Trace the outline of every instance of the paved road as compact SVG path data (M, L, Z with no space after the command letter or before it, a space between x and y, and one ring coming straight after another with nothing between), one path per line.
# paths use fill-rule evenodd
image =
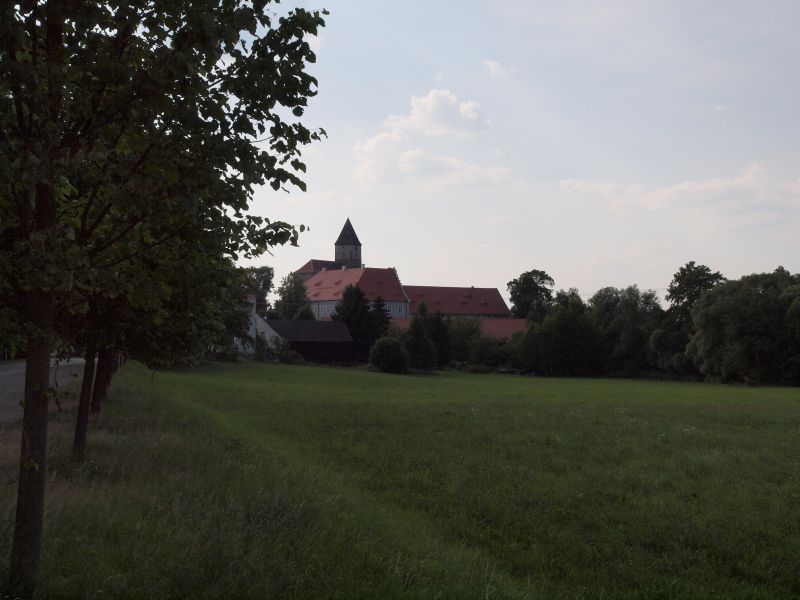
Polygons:
M14 423L22 418L22 409L20 402L24 393L25 361L0 362L0 425ZM55 359L51 359L51 384L58 383L59 387L74 382L79 381L83 371L84 360L80 358L72 358L68 363L62 361L56 369Z

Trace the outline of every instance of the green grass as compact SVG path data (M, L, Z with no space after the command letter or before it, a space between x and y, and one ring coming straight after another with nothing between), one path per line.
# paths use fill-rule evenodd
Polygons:
M73 413L53 418L42 595L48 598L575 598L798 597L800 589L800 390L620 380L545 379L449 373L423 377L385 375L358 370L247 364L216 366L201 370L151 374L133 364L119 374L104 414L91 428L89 461L79 468L68 460ZM12 526L18 433L2 434L2 539L8 541Z

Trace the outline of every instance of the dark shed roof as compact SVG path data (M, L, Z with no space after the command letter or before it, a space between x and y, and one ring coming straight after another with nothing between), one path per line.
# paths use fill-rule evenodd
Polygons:
M351 342L352 338L345 323L337 321L295 320L276 320L270 319L265 322L283 339L290 342Z
M361 246L361 242L360 242L348 217L345 223L337 240L336 239L335 245L352 245Z

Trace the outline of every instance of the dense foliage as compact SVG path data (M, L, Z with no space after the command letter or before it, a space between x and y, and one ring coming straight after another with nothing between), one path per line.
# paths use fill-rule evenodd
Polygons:
M666 294L669 305L665 311L653 290L640 291L635 284L626 288L602 287L585 303L576 289L549 292L547 285L529 287L540 291L519 301L518 309L530 299L526 330L504 340L482 334L479 320L467 318L445 318L440 314L429 314L423 302L402 336L412 367L423 369L453 367L482 373L496 370L549 375L598 375L630 377L675 377L747 383L800 383L800 275L792 275L781 267L772 273L751 275L732 282L705 266L690 262L676 272ZM543 271L533 270L511 283L537 280L546 284L551 280Z
M725 381L764 382L800 382L800 275L792 275L782 267L771 273L755 274L721 284L699 297L692 311L692 318L696 331L686 350L704 375L719 378Z
M290 273L282 279L280 284L276 291L277 298L274 304L274 310L268 311L268 316L271 318L291 320L298 316L303 319L303 308L308 306L309 302L306 296L306 288L302 279L294 273Z
M103 359L134 348L155 362L179 349L203 347L226 309L211 305L232 285L225 262L259 255L275 244L296 243L299 231L288 224L246 214L255 188L267 184L277 190L290 184L305 190L300 148L325 133L310 130L299 121L316 89L316 80L304 70L316 58L307 41L324 23L321 13L302 9L277 11L264 0L187 3L162 0L138 0L122 3L45 0L3 4L0 10L0 296L11 298L20 326L0 333L7 348L17 335L23 336L27 361L19 492L8 592L30 596L36 587L43 522L49 388L49 357L56 335L67 333L87 348L87 376L91 380L95 351L99 356L97 381L108 381L112 360ZM80 394L79 426L85 419L86 396ZM159 327L160 340L150 336ZM190 344L175 338L188 335Z
M521 318L528 318L538 323L544 318L547 308L552 301L553 295L554 279L544 271L535 269L524 273L508 283L507 288L511 299L513 316Z
M369 358L370 364L376 369L384 372L395 373L403 373L407 371L409 362L407 353L400 339L394 336L384 336L377 340L372 348Z
M348 285L343 292L341 301L337 304L331 316L332 320L344 322L347 326L353 340L354 352L359 359L366 360L370 355L370 350L377 340L387 333L389 322L383 298L379 296L373 303L369 301L361 288L354 285Z

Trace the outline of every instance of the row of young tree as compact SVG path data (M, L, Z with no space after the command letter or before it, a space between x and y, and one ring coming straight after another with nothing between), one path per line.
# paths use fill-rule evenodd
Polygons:
M585 302L575 289L554 291L554 280L542 270L528 271L508 284L514 316L527 319L527 329L506 341L482 335L477 320L446 319L440 314L429 314L423 304L413 318L407 331L379 340L372 357L373 366L386 371L402 371L408 366L419 369L459 367L482 371L496 369L550 375L660 376L751 383L800 383L800 277L780 267L771 273L755 274L729 281L706 266L690 262L680 268L667 288L667 309L662 307L654 290L640 291L636 285L625 288L604 287Z
M114 356L123 353L153 365L192 359L242 326L241 293L247 275L232 266L238 258L258 256L274 245L296 243L300 229L246 213L256 187L268 184L276 190L292 185L304 190L301 148L325 132L309 130L299 121L318 84L305 67L316 58L307 41L324 23L321 13L268 6L269 0L187 3L158 0L135 0L123 3L39 0L25 3L3 3L0 9L0 301L0 330L6 353L24 349L26 367L18 491L9 575L5 591L10 597L32 597L37 586L42 540L46 475L50 358L56 339L83 349L87 359L76 430L76 459L84 455L92 386L102 393L116 364Z

